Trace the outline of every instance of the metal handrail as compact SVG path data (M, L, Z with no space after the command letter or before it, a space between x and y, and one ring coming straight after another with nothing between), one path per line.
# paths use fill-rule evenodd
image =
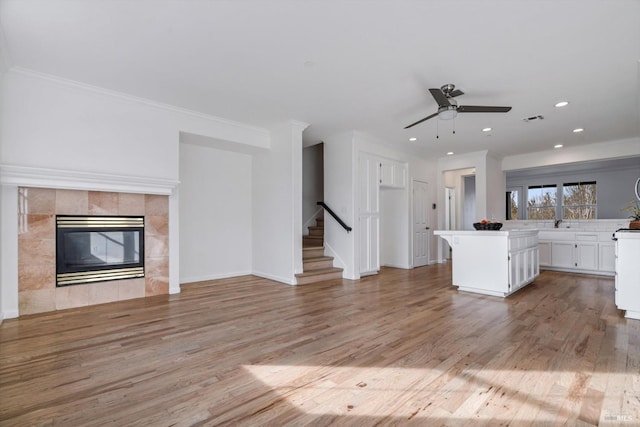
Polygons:
M348 232L352 231L352 228L350 227L340 218L322 201L318 201L317 204L318 205L324 208L341 226Z

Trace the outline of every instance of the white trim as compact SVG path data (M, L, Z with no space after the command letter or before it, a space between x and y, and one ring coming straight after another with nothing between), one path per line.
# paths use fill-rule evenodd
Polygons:
M0 184L31 187L64 189L121 192L163 195L171 195L174 188L179 184L178 180L98 173L31 167L12 165L0 165Z
M226 273L209 275L199 276L195 276L189 277L182 279L180 285L186 285L192 283L207 281L217 280L230 278L250 275L254 274L248 270L247 271L243 271Z
M19 314L18 310L6 310L8 311L0 312L0 325L5 319L18 318Z
M267 273L253 271L250 274L260 277L275 281L286 284L291 285L296 285L295 279L291 279Z

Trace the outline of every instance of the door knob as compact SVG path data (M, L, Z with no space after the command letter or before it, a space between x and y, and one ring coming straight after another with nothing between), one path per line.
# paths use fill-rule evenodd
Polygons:
M429 227L425 227L425 230L429 230L430 228Z

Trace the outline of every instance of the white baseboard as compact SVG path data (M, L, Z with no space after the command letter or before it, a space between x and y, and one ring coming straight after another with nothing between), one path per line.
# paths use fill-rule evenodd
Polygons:
M404 264L397 264L391 263L387 263L382 266L387 267L402 269L411 269L414 267Z
M186 277L180 279L180 284L185 284L213 280L224 279L233 277L244 276L254 274L250 271L242 271L236 272L223 273L207 275Z
M255 271L249 274L264 278L282 283L290 285L296 285L295 278L291 279L274 275L268 273L258 272Z
M19 311L17 310L10 310L8 311L0 312L0 322L1 324L4 319L18 318L19 316Z

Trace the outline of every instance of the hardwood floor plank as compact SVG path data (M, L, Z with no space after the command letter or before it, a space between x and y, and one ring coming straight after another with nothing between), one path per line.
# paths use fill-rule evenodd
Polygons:
M384 268L380 274L357 281L335 280L294 287L251 276L188 284L180 293L34 315L4 321L0 327L0 425L164 426L215 425L445 425L449 426L632 425L640 423L640 321L624 319L613 303L613 279L544 271L534 283L505 299L459 292L450 285L451 273L447 264L407 270Z

